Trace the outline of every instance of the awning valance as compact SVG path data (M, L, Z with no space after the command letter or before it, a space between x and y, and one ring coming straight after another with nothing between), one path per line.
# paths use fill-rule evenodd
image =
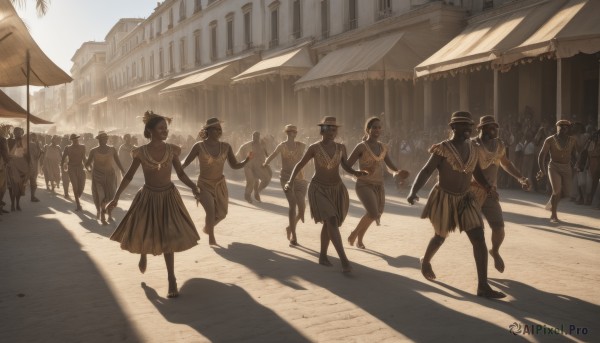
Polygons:
M443 45L443 41L435 35L428 31L406 31L338 49L328 54L313 68L296 83L296 89L311 87L327 86L348 81L362 81L368 79L389 79L412 80L414 75L414 67Z
M0 87L5 87L22 86L27 84L27 54L29 54L30 75L29 84L37 86L48 86L66 83L72 81L71 77L52 62L39 47L33 39L12 5L10 0L0 0Z
M140 86L129 92L119 97L118 100L122 100L130 97L136 95L158 88L165 85L168 82L172 80L168 79L164 79L166 80L162 80L150 82Z
M209 82L212 84L228 84L230 79L236 72L232 70L233 64L227 64L221 66L202 70L195 73L180 80L161 90L161 93L171 92L194 87Z
M0 118L11 118L27 120L27 111L23 108L6 94L0 90ZM34 124L51 124L54 122L48 121L30 114L30 122Z
M303 75L314 66L310 57L307 47L300 48L273 56L267 56L262 60L240 74L232 78L232 82L242 82L255 81L271 75L292 76L301 76Z
M503 53L496 64L506 65L524 58L529 58L551 53L560 58L568 58L580 53L595 53L600 51L600 1L594 0L572 0L567 2L548 20L534 33L518 46Z
M104 103L106 103L108 98L106 97L104 97L96 101L91 104L93 106L98 105Z
M517 2L514 9L505 9L497 15L481 14L482 18L474 18L462 32L447 44L415 68L416 76L421 77L433 74L443 75L448 72L455 73L465 68L479 64L493 61L504 52L514 47L518 46L541 26L564 4L566 0L553 0L540 2L523 6Z

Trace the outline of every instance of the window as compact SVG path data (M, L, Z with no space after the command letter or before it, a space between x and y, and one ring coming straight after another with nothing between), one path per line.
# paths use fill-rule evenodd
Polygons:
M141 81L145 81L146 70L145 65L145 59L143 56L140 61L140 75Z
M301 0L293 0L292 6L293 10L293 21L292 34L295 39L299 39L302 35L302 27L301 4Z
M154 53L151 53L150 57L149 72L149 76L151 80L153 80L155 76L155 64Z
M154 37L154 26L152 25L150 25L150 35L149 37L151 41Z
M210 56L212 61L216 60L217 58L217 21L214 21L209 24L210 29Z
M234 44L233 39L234 41L233 24L233 13L227 15L226 20L227 40L227 46L226 55L228 56L233 54L233 48Z
M164 74L164 52L162 48L160 48L159 51L159 77L162 77Z
M357 19L358 14L357 7L357 0L347 0L348 2L348 15L347 30L357 29Z
M201 64L201 32L200 30L196 30L195 32L194 30L194 62L196 66L202 65Z
M173 73L174 71L174 44L172 40L169 44L169 52L168 50L169 58L169 73Z
M179 8L179 21L186 19L186 0L181 0Z
M156 37L160 36L162 29L162 17L159 16L157 20Z
M186 55L186 49L185 38L182 38L180 41L180 71L182 71L186 68L187 64Z
M133 62L132 65L131 69L132 71L132 79L136 79L137 77L137 67L136 62Z
M328 38L329 36L330 27L329 20L329 10L330 12L329 5L329 0L322 0L321 3L321 34L322 38Z
M196 13L202 10L202 1L200 0L194 0L194 13Z
M252 8L251 4L246 4L242 9L243 13L244 31L244 41L245 49L250 49L253 47L252 38L252 24L251 20Z
M270 20L271 18L271 38L269 43L269 47L275 47L279 45L279 1L275 1L268 7L271 11Z
M172 29L173 27L173 9L172 6L169 10L169 18L168 29Z
M378 7L377 20L389 17L392 15L391 0L378 0Z

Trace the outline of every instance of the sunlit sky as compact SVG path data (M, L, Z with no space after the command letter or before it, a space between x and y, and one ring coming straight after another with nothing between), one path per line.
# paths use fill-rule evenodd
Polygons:
M157 0L49 0L49 9L46 15L42 17L37 16L34 0L28 0L25 9L15 5L17 12L28 27L33 38L50 59L62 69L70 75L70 70L72 66L71 58L84 41L103 41L107 33L120 18L147 18L156 6Z

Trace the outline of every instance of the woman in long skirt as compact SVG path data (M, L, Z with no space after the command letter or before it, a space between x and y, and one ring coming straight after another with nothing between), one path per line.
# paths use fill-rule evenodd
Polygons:
M167 297L178 297L178 290L174 270L174 253L189 249L196 245L200 238L177 189L171 181L171 171L174 167L179 179L192 189L194 196L198 199L200 191L184 172L179 160L180 150L178 146L166 143L168 132L167 124L171 119L147 111L142 119L145 124L144 137L151 139L149 143L133 150L133 161L119 186L114 198L107 206L109 213L117 204L120 196L132 179L139 166L142 166L145 181L144 185L138 192L125 216L109 239L120 242L121 248L130 252L141 254L139 269L143 274L146 269L146 254L159 255L163 253L167 268L169 287Z

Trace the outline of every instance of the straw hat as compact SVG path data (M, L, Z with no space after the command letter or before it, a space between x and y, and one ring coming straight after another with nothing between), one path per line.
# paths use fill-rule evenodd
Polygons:
M218 118L209 118L206 122L202 129L206 129L210 127L214 127L215 126L220 125L225 122L219 120Z
M97 139L99 139L104 137L108 138L108 134L104 131L99 131L98 135L94 138Z
M291 124L287 124L284 129L284 132L291 132L289 131L297 132L298 130L297 131L297 126Z
M70 135L69 140L79 139L80 137L80 136L73 133L73 134Z
M456 111L451 115L451 119L449 124L447 125L450 125L458 123L465 123L473 125L474 123L472 119L471 113L466 111Z
M486 115L481 117L478 125L477 126L478 129L486 125L494 125L497 127L499 127L499 125L496 121L493 115Z
M569 120L561 119L563 120L559 120L556 122L556 126L571 126L572 124Z
M325 125L330 126L334 126L338 127L342 125L337 125L336 121L336 117L328 116L324 116L326 117L323 117L320 123L316 125L320 126L324 126Z

